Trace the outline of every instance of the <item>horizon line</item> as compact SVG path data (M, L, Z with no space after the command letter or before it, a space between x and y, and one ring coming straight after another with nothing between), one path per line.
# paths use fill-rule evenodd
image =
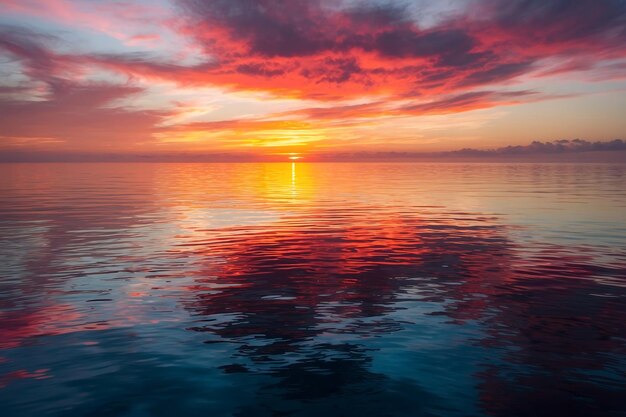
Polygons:
M193 162L250 162L254 163L267 162L394 162L576 162L626 162L626 141L622 139L593 142L581 139L563 139L548 142L534 141L527 145L513 145L489 149L480 149L466 148L449 151L421 152L403 151L393 151L319 152L311 151L265 154L257 154L250 152L174 152L170 153L160 152L80 152L9 150L0 151L0 163L25 162L151 162L159 163L164 162L180 163Z

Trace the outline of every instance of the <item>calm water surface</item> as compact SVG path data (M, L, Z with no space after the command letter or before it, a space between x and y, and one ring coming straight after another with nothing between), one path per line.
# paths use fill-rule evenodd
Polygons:
M438 164L26 164L0 165L0 396L1 416L621 416L626 414L626 165Z

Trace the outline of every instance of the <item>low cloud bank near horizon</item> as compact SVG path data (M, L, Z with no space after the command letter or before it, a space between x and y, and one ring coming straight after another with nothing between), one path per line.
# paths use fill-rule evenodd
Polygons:
M565 139L548 142L534 141L528 145L521 145L501 147L493 149L482 150L466 148L456 151L439 153L443 155L466 155L475 156L514 155L560 154L565 153L595 152L600 151L626 151L626 141L620 139L616 139L609 141L597 141L593 142L581 139L577 139L569 140Z
M581 139L565 140L551 141L534 141L527 145L513 145L490 149L482 149L464 148L459 150L442 152L400 152L396 151L374 152L330 153L300 153L302 162L417 161L527 161L548 162L552 161L589 162L626 162L626 140L618 139L607 141L589 141ZM14 151L0 153L0 162L170 162L286 162L289 155L279 154L264 155L249 153L183 153L179 152L165 153L71 153Z
M552 160L559 161L564 160L601 162L605 157L608 162L626 162L626 141L622 139L615 139L608 141L591 141L580 139L565 139L552 141L534 141L527 145L512 145L489 149L464 148L459 150L439 152L364 152L358 153L327 155L325 161L330 155L333 160L341 157L345 160L447 160L453 161L478 160L527 160L548 161Z

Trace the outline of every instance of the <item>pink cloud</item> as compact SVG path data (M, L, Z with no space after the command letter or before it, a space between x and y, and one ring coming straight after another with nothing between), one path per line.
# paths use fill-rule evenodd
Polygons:
M621 79L626 55L626 4L617 0L533 0L501 2L493 0L473 0L471 9L461 9L427 28L420 26L403 7L393 3L331 3L320 0L295 0L287 2L267 0L177 0L176 16L161 9L128 2L86 6L66 0L25 1L0 0L0 5L16 13L54 19L70 26L87 26L123 39L129 45L144 46L151 51L143 53L60 53L49 40L53 37L14 27L0 29L0 51L22 67L25 83L0 87L1 136L15 145L39 141L49 146L124 147L152 141L155 134L196 130L261 131L274 128L289 129L295 119L318 127L358 125L364 119L453 113L548 99L556 96L514 87L529 76L562 76L569 73L586 74L587 79ZM131 82L118 84L89 81L85 75L99 70L146 83L157 80L184 86L220 87L225 90L263 92L275 96L319 101L321 106L269 115L277 120L232 120L162 128L160 124L176 110L144 111L126 108L114 103L145 91ZM184 54L196 52L192 64L184 64L176 57L155 59L159 44L168 41L157 31L150 30L149 16L160 16L154 23L183 37L192 45ZM120 22L135 22L136 33L119 33ZM366 98L367 104L346 104L347 100Z

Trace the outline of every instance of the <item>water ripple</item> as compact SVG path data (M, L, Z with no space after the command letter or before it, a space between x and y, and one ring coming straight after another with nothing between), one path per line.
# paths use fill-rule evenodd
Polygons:
M484 416L619 415L625 411L626 369L626 165L291 164L44 164L0 165L0 395L4 415L105 416L235 415Z

